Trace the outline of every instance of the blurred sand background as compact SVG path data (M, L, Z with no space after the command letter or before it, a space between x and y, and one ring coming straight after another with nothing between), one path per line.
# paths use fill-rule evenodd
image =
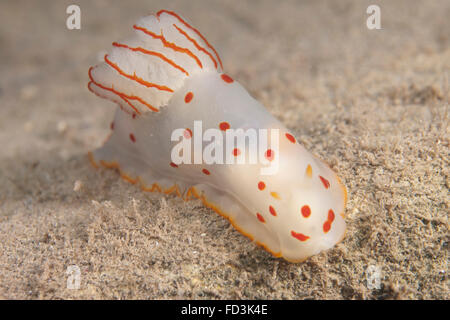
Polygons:
M0 8L0 298L15 299L192 299L449 299L448 282L449 133L448 127L450 58L450 1L216 1L43 1L1 0ZM332 249L297 265L274 258L231 227L228 222L196 201L184 202L176 197L145 193L123 180L112 170L95 170L87 159L87 152L99 146L108 134L115 107L112 103L98 98L87 90L87 71L113 42L130 34L132 24L140 17L164 8L175 10L201 31L220 53L226 71L287 125L310 151L329 163L343 180L349 191L347 214L348 231L344 241ZM81 6L81 30L66 30L66 7L74 2ZM373 3L380 5L382 30L368 30L366 8ZM76 264L81 270L81 288L77 290L66 289L66 268ZM375 289L368 287L366 269L372 265L381 268L381 288Z

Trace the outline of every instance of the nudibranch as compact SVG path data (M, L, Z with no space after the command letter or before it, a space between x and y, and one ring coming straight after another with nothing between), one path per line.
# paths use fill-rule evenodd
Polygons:
M118 168L123 178L132 183L138 183L143 190L176 194L185 200L198 197L204 204L229 220L236 229L274 255L292 262L299 262L333 246L343 239L346 227L344 217L347 193L337 175L324 163L305 149L282 123L276 119L235 80L223 72L222 62L217 52L202 34L182 17L171 11L161 10L155 15L146 16L133 25L134 35L120 42L113 42L111 51L105 55L102 63L89 69L89 90L99 96L119 104L111 127L112 133L102 147L89 154L92 164L96 167ZM246 145L228 150L224 142L232 131L238 139L244 136L250 128L258 132L266 131L266 135L258 135L258 153L262 161L248 162L255 150ZM223 152L224 158L244 161L199 161L197 152L190 153L182 148L183 162L174 158L175 150L180 144L189 145L199 144L203 150L213 147L215 156ZM278 166L271 172L262 171L276 162ZM178 141L173 135L180 132Z

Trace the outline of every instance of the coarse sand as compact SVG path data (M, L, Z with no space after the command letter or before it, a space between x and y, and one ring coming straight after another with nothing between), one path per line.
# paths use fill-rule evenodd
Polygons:
M272 1L191 1L75 1L81 7L81 30L68 30L66 9L73 1L47 1L1 0L0 8L0 299L392 299L449 299L448 280L449 141L450 1ZM227 221L195 200L186 202L176 197L143 192L137 187L122 180L115 170L95 170L88 161L87 152L100 146L106 137L116 105L91 94L87 89L87 69L98 62L114 41L128 37L134 22L143 15L161 9L173 9L197 27L220 53L226 72L241 83L295 134L308 150L326 161L341 177L350 194L345 216L349 228L343 243L302 263L294 264L275 258L235 230ZM381 30L370 30L366 27L367 7L374 2L381 7ZM80 289L67 289L68 267L75 265L80 269Z

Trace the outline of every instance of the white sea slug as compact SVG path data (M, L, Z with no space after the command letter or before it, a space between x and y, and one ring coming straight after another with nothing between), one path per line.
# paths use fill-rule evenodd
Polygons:
M205 205L228 219L235 228L274 255L292 262L298 262L333 246L343 239L345 231L344 211L346 202L346 190L335 173L325 164L307 151L294 137L284 125L277 120L236 81L222 71L222 62L217 52L199 31L174 12L162 10L156 14L142 18L133 26L135 35L121 42L114 42L111 52L105 55L103 62L89 70L89 89L98 96L112 100L120 105L111 124L112 134L102 147L89 154L92 164L97 167L118 168L123 178L132 183L138 183L143 190L176 194L186 200L196 197L202 200ZM228 133L239 128L237 137L243 137L242 131L252 129L261 132L266 130L271 138L273 132L278 132L278 141L258 137L259 145L271 143L269 148L259 151L265 161L254 163L208 163L195 161L196 153L189 156L193 163L173 161L173 150L182 141L189 144L200 141L202 148L214 146L229 157L248 161L253 152L248 146L228 150L222 141L205 138L193 125L200 123L206 136L207 129L216 129L225 139ZM264 173L262 169L269 166L276 161L278 170L271 174ZM181 140L172 141L172 134L183 129Z

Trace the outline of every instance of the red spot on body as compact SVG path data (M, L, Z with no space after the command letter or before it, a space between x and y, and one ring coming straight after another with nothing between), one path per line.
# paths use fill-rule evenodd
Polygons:
M258 184L258 189L262 191L263 190L264 190L266 186L264 182L260 181Z
M335 215L332 209L330 209L328 213L328 221L330 221L330 223L334 221L335 217Z
M186 130L185 128L184 134L183 132L185 138L188 139L190 139L191 138L193 134L192 135L192 130L188 128Z
M308 240L310 237L305 235L301 233L298 233L294 231L291 231L291 235L295 238L303 242L304 241Z
M274 158L275 154L273 150L272 149L268 149L265 153L265 156L267 160L272 161Z
M269 206L269 210L270 212L273 216L277 216L277 214L275 210L272 206Z
M285 135L290 142L294 143L296 142L295 137L288 133L285 134Z
M134 119L136 118L136 114L134 112L132 115L133 120Z
M227 83L231 83L235 81L229 76L225 74L222 74L221 77L223 80L224 81Z
M256 215L258 220L263 223L265 223L265 220L260 213L257 213Z
M331 225L335 218L335 215L333 210L331 208L328 212L328 215L327 220L323 225L323 229L324 233L326 233L331 229Z
M210 175L210 171L206 169L202 169L202 172L206 175Z
M324 233L326 233L331 229L331 225L330 221L327 220L323 225L323 229Z
M233 155L236 156L240 155L241 152L240 151L238 148L235 148L233 151Z
M221 122L219 125L220 130L225 131L229 129L230 127L229 123L227 122Z
M330 182L328 180L321 176L319 176L319 177L323 184L326 189L328 189L330 186Z
M193 98L193 94L192 92L188 92L185 97L185 103L189 103Z
M302 212L303 217L308 218L311 214L311 210L309 206L308 205L304 205L301 209L301 214Z
M129 138L130 136L130 140L134 143L136 142L136 139L133 133L130 133Z
M114 122L111 122L110 127L111 130L114 130Z
M170 166L175 167L173 168L178 168L178 165L172 162L170 162Z

